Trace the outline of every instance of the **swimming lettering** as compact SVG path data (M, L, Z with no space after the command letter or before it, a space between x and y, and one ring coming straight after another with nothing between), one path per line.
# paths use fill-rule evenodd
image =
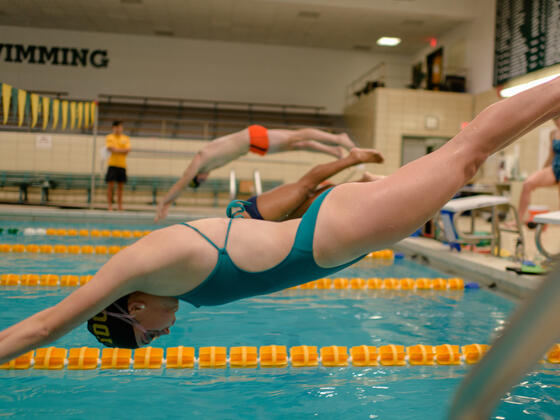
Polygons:
M44 64L80 67L91 66L95 68L104 68L108 67L109 61L107 50L96 49L92 50L85 48L55 47L31 45L11 44L4 44L0 43L0 58L5 62L39 64Z

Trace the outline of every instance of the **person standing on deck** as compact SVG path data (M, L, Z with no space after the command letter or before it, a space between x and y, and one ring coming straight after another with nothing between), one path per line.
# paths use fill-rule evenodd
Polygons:
M113 193L115 181L117 184L117 203L119 211L123 210L122 202L123 190L124 185L127 181L126 166L126 157L130 150L130 138L123 134L123 126L122 121L114 121L112 125L112 133L106 137L106 148L111 154L108 163L108 169L105 178L108 188L107 187L108 210L113 210Z

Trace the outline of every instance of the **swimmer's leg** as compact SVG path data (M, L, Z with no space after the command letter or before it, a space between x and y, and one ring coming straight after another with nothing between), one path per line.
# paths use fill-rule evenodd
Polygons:
M301 205L293 210L286 218L286 220L301 218L318 196L322 194L326 190L335 186L334 184L328 184L320 187L315 190L312 195L305 200Z
M315 152L327 154L333 156L337 158L342 158L344 155L344 148L341 146L331 146L324 144L311 140L305 140L303 141L298 141L291 144L291 150L302 150L311 152Z
M337 146L341 146L349 150L355 146L354 142L350 138L346 133L334 134L321 130L313 128L304 128L291 131L288 142L293 143L306 140L314 140L318 142Z
M108 206L108 210L111 211L112 210L113 200L114 181L110 181L108 182L107 183L107 194Z
M287 220L301 218L311 205L316 198L320 195L326 190L335 186L332 184L328 184L316 189L311 196L290 214L288 215ZM374 182L379 180L385 178L385 176L372 174L366 171L361 178L354 182Z
M520 198L518 209L518 214L520 219L524 224L527 220L527 212L530 202L530 198L533 191L538 188L543 187L552 186L556 184L556 180L551 166L548 166L534 173L524 182Z
M124 183L120 182L118 182L117 185L117 198L118 210L121 211L123 210L123 206L122 203L123 199L123 195Z
M345 184L335 188L326 198L318 216L314 241L314 252L317 263L323 266L335 266L375 249L386 247L407 236L428 220L467 182L471 179L488 156L505 147L525 133L560 114L560 77L550 82L494 104L484 110L462 131L440 149L404 166L392 175L373 183L359 183Z
M383 162L383 157L380 153L373 149L365 149L353 148L347 156L338 160L315 166L298 180L297 182L280 186L273 189L262 194L257 197L257 206L264 220L279 221L286 220L291 213L299 207L314 194L318 185L322 182L339 172L354 165L367 162L378 163Z

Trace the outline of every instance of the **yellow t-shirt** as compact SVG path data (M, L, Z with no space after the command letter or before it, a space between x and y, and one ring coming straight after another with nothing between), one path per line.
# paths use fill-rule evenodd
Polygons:
M130 149L130 138L125 135L121 135L117 136L113 134L109 134L106 138L106 146L109 147L121 148L120 149L126 148ZM108 165L122 168L126 168L126 154L120 153L115 153L111 152L111 155L108 161Z

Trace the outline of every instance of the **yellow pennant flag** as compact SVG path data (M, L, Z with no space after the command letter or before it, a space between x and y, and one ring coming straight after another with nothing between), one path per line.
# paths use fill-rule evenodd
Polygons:
M97 104L94 100L94 102L91 102L91 124L93 125L95 123L96 109Z
M3 114L3 124L6 124L8 120L9 114L10 105L12 93L12 86L8 85L4 83L3 85L2 83L2 92Z
M44 131L47 127L49 119L50 98L46 97L42 97L42 105L43 123L42 128Z
M35 127L37 123L39 110L39 95L35 94L31 94L30 96L32 121L31 124L31 128Z
M84 128L88 129L89 127L90 129L90 102L86 102L85 104L84 117Z
M53 102L53 112L52 129L56 129L58 124L60 108L60 100L58 99L54 99Z
M24 118L25 110L26 103L27 93L25 90L19 89L18 92L18 126L22 126Z
M68 119L68 101L62 101L62 110L61 108L62 115L61 128L62 130L66 130Z
M76 102L72 101L70 104L70 128L72 131L75 127L76 117Z
M84 104L83 102L79 102L77 105L77 114L78 112L77 119L77 128L80 129L81 129L83 117L84 108Z

